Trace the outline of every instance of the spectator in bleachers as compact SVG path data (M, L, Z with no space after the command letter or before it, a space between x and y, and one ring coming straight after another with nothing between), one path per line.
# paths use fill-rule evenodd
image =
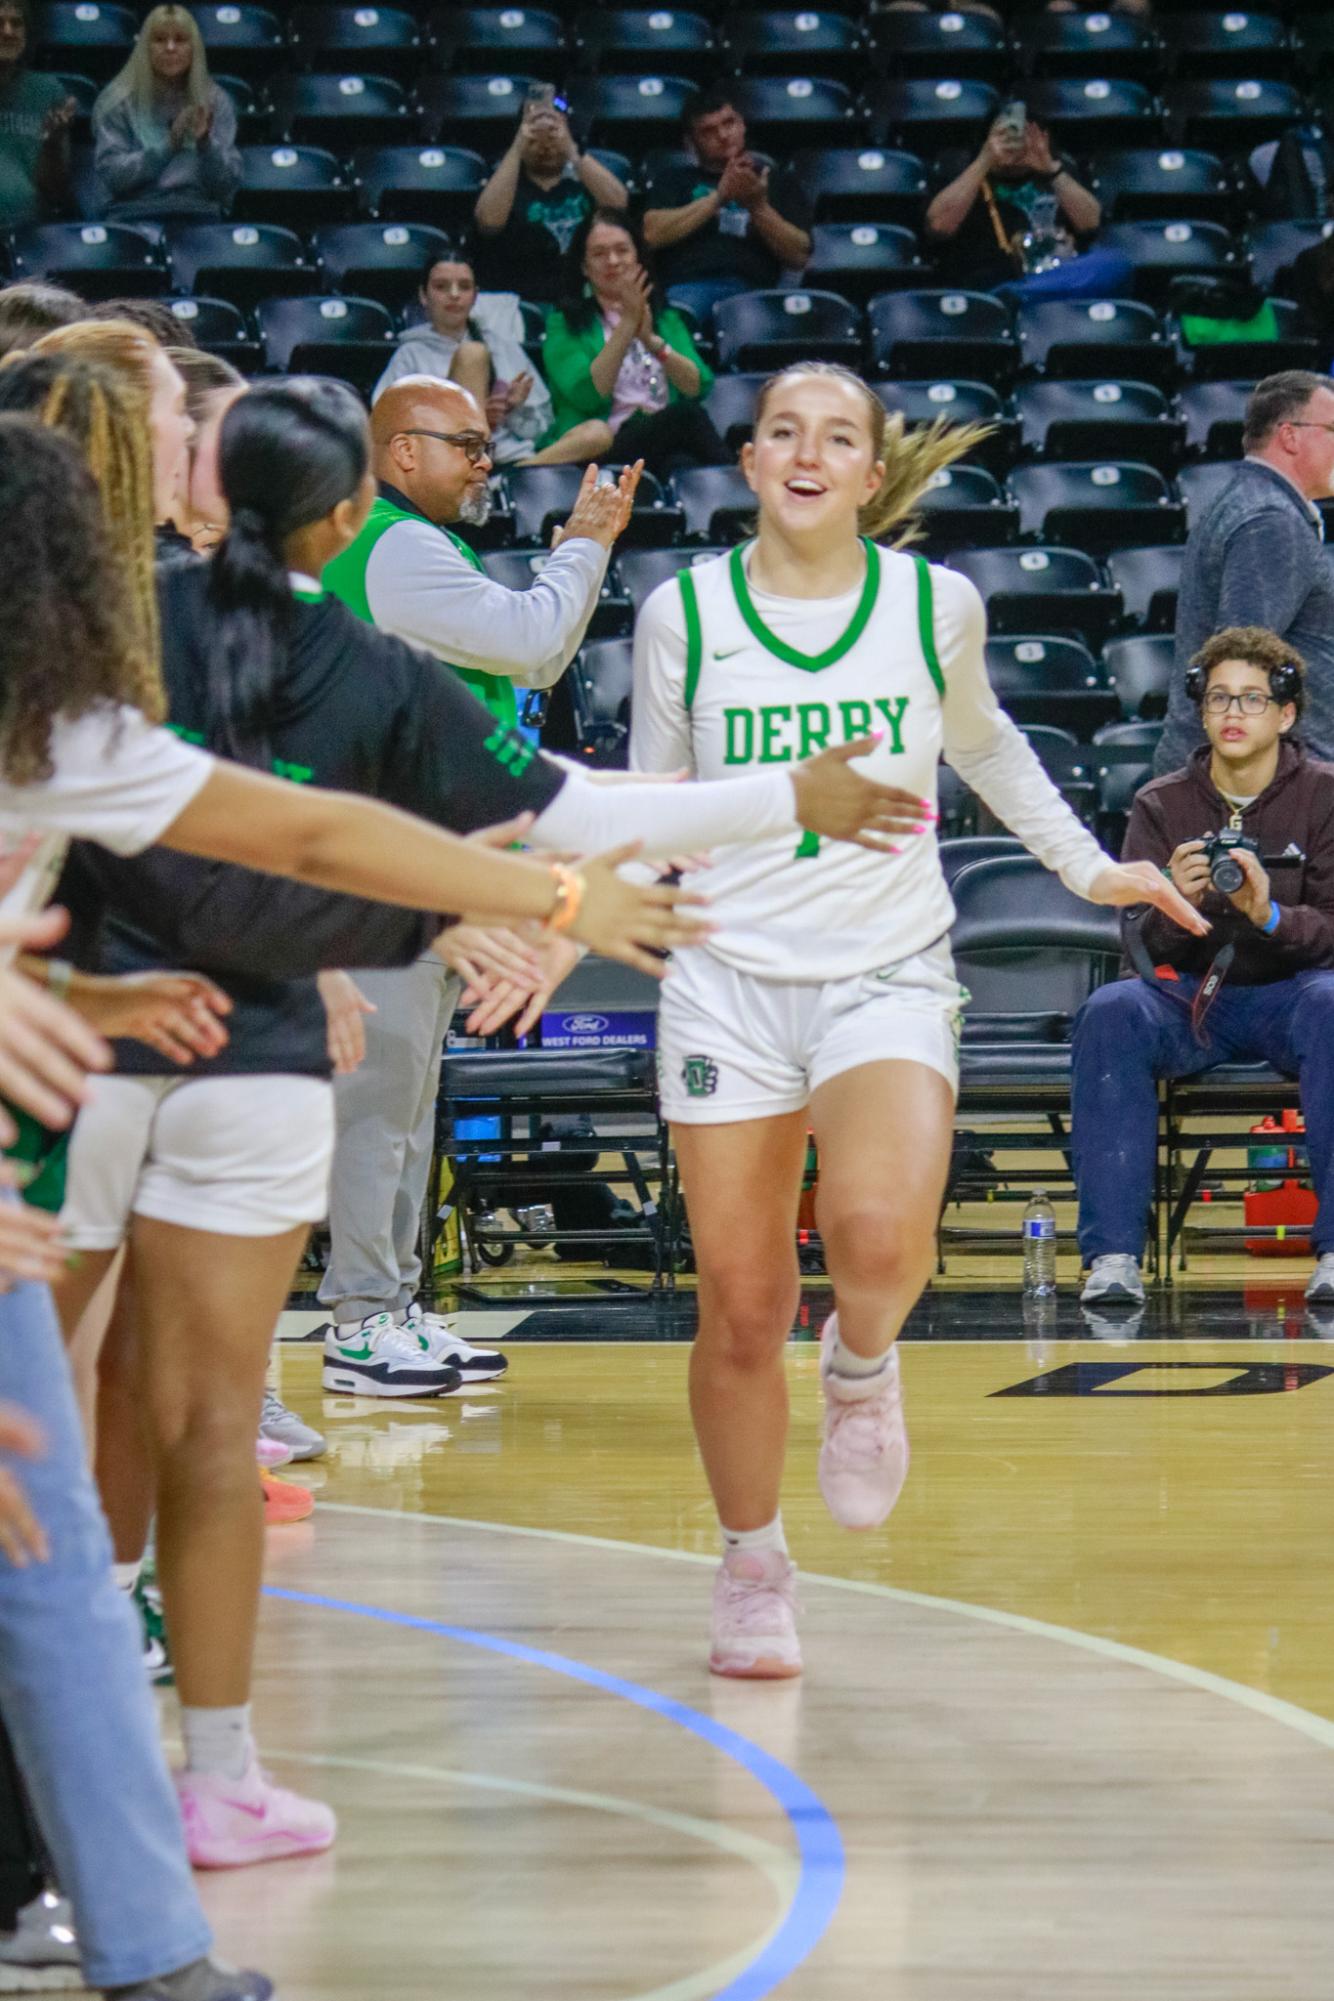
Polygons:
M651 472L661 476L683 467L730 463L728 451L701 402L715 380L679 311L661 304L628 219L599 209L578 236L571 250L571 271L582 278L582 290L549 315L542 361L553 393L556 434L564 436L582 426L591 438L587 457L604 457L614 444L616 456L627 463L642 458Z
M524 461L580 463L597 454L596 438L585 452L576 437L567 449L539 454L534 447L552 425L552 400L523 345L524 330L519 298L513 293L479 293L472 261L461 254L430 257L417 295L427 317L403 330L394 355L375 386L372 402L403 376L428 376L466 388L486 410L492 433L491 457L498 466Z
M704 325L715 302L742 292L776 287L785 272L800 272L811 255L812 202L798 178L785 170L773 171L748 151L746 124L727 85L717 86L688 100L683 117L683 137L689 157L654 174L647 196L643 225L645 242L655 254L660 279L672 304L684 306Z
M0 7L0 228L17 228L58 212L68 203L70 177L69 131L77 106L58 77L30 71L25 62L29 33L28 0L4 0Z
M488 291L511 292L540 305L554 304L561 294L565 258L576 233L596 207L625 211L630 197L622 181L591 154L579 150L566 116L553 97L529 98L514 138L478 198L474 213L478 233L477 264L479 279Z
M1159 775L1177 769L1203 741L1199 713L1186 688L1186 665L1215 631L1239 624L1264 624L1308 662L1303 742L1311 756L1334 761L1334 568L1316 501L1334 493L1334 387L1329 378L1305 371L1288 371L1265 378L1250 396L1243 428L1244 459L1213 505L1192 526L1185 548L1178 601L1174 668L1165 727L1155 754L1154 771Z
M1309 123L1292 127L1278 139L1263 143L1250 154L1248 164L1257 189L1257 206L1261 215L1274 220L1324 222L1334 215L1334 147L1319 124Z
M87 316L88 309L77 295L59 286L42 282L20 282L0 289L0 357L23 350L54 328L72 323Z
M147 15L128 62L100 95L93 109L96 184L101 211L115 221L183 216L220 219L239 185L242 169L236 145L236 114L228 94L211 80L201 33L192 15L183 7L161 4Z
M1091 1270L1082 1295L1084 1303L1143 1300L1140 1264L1153 1191L1158 1125L1157 1080L1193 1076L1224 1062L1264 1061L1299 1082L1312 1179L1321 1203L1312 1236L1319 1260L1306 1296L1334 1301L1334 773L1291 738L1303 711L1305 667L1286 640L1260 627L1217 632L1192 659L1190 697L1207 740L1184 765L1141 790L1132 809L1123 858L1155 863L1214 927L1205 938L1192 936L1152 911L1122 921L1139 975L1095 990L1075 1021L1072 1058L1072 1133L1082 1257ZM1214 886L1207 842L1227 827L1253 845L1228 850L1243 877L1238 888ZM1226 976L1211 994L1204 990L1211 974Z
M1120 252L1081 249L1103 219L1100 201L1076 179L1070 159L1053 153L1047 132L1035 122L1001 112L976 157L960 167L957 159L942 163L948 178L932 200L925 215L928 238L938 246L941 275L946 281L975 290L1012 290L1022 296L1117 296L1130 282L1133 266Z

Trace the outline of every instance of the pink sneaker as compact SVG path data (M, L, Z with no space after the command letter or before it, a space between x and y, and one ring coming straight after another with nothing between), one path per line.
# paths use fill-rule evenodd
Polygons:
M269 1438L262 1433L257 1437L256 1452L256 1460L261 1468L270 1469L290 1463L294 1456L293 1447L277 1439Z
M195 1868L236 1867L326 1850L335 1840L337 1824L333 1809L276 1785L261 1768L252 1753L250 1767L240 1780L183 1771L174 1774L189 1858Z
M826 1366L830 1320L824 1332L821 1374L825 1399L824 1433L818 1466L819 1487L834 1520L848 1529L865 1530L882 1526L897 1502L908 1473L910 1453L904 1416L897 1344L891 1349L886 1369L875 1381L874 1394L858 1396L848 1393L862 1386L853 1379L841 1379Z
M709 1665L713 1673L736 1678L781 1679L799 1676L803 1669L796 1626L795 1568L784 1552L729 1549L715 1579Z

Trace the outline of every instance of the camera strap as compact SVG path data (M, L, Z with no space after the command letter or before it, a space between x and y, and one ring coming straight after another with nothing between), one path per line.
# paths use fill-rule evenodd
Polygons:
M1208 1047L1205 1020L1226 979L1235 955L1235 942L1229 941L1220 948L1190 1001L1173 991L1173 982L1160 977L1144 943L1141 927L1143 918L1135 918L1125 922L1123 933L1127 954L1138 976L1163 994L1189 1010L1192 1032L1201 1047Z

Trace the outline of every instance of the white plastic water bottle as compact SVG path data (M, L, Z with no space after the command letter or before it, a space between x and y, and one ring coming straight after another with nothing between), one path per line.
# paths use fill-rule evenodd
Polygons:
M1025 1296L1031 1298L1046 1298L1054 1295L1056 1290L1056 1223L1054 1210L1045 1190L1037 1189L1033 1194L1024 1212L1022 1225L1023 1239L1023 1283Z

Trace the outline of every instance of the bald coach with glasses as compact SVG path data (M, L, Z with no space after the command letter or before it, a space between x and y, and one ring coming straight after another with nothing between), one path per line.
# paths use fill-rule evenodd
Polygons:
M1316 503L1334 493L1334 386L1328 376L1289 370L1258 383L1248 402L1243 431L1244 458L1216 500L1193 526L1186 546L1177 614L1174 666L1166 726L1154 759L1155 775L1175 770L1204 741L1198 710L1185 688L1188 663L1214 632L1232 626L1262 626L1274 632L1307 663L1306 706L1302 721L1302 741L1311 757L1334 762L1334 559L1325 544L1323 520Z

